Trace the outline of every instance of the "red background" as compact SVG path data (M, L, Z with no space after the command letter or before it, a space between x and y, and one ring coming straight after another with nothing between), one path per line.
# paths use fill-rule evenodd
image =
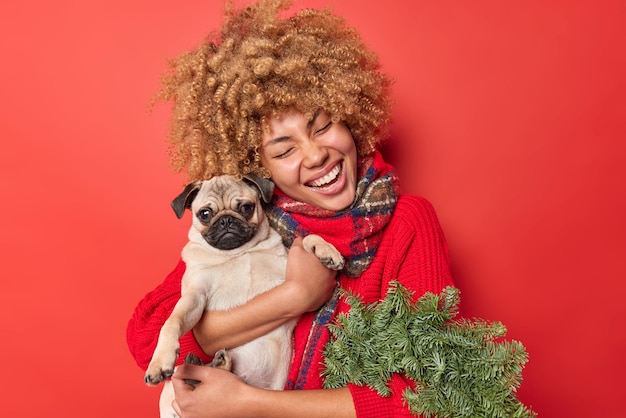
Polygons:
M624 348L625 208L625 43L626 3L619 1L417 1L301 0L296 6L333 5L379 54L386 70L395 76L396 116L387 153L400 172L405 190L424 195L435 205L450 245L454 271L466 314L504 322L511 337L523 341L530 355L519 397L544 417L623 417ZM196 44L220 20L222 1L23 1L4 4L0 19L1 71L0 79L1 195L3 200L0 233L3 275L0 293L1 416L60 417L156 416L158 389L147 388L125 345L125 326L137 301L173 268L186 236L187 221L177 221L168 205L184 180L168 171L164 140L167 123L167 106L160 105L150 114L145 110L169 58Z

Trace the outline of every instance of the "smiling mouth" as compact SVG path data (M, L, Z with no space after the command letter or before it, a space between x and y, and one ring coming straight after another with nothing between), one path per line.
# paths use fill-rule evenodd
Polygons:
M342 163L335 166L329 173L322 177L316 180L306 184L307 187L318 190L323 190L328 188L332 186L336 182L340 175L342 171Z

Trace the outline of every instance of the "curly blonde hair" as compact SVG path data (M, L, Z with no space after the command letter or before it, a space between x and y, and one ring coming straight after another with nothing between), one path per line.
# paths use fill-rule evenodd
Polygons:
M263 129L269 119L289 110L295 110L310 118L319 108L327 111L335 122L344 122L354 136L360 156L370 154L385 136L390 116L390 79L380 72L377 56L366 47L355 30L346 26L343 19L326 10L304 9L292 16L283 18L278 14L290 6L290 0L262 0L255 4L238 10L228 1L222 32L212 34L195 49L185 53L171 63L171 70L164 78L159 97L173 103L169 148L171 168L177 172L185 171L188 181L206 179L223 174L239 175L252 173L269 178L269 173L261 165L259 154Z

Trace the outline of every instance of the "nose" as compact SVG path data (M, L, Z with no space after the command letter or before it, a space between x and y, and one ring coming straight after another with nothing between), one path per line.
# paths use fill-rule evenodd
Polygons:
M312 168L321 166L325 163L329 155L327 147L319 144L313 140L308 140L304 149L304 165L308 168Z
M229 228L232 224L233 218L230 216L224 215L217 221L219 226L222 228Z

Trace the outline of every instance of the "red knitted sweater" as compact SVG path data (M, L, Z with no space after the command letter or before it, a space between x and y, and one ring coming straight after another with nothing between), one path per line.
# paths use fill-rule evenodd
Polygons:
M340 275L340 287L360 296L365 303L376 302L385 297L390 281L396 280L415 293L415 297L431 292L439 293L444 287L453 284L450 272L447 246L436 215L431 205L423 198L404 195L400 198L371 265L358 279ZM146 295L136 308L127 328L127 341L131 352L141 369L146 369L155 347L160 329L180 296L180 283L185 267L181 260L177 266L157 288ZM400 375L395 375L388 384L394 393L389 398L382 397L367 387L349 385L358 417L388 417L411 416L402 399L402 393L412 382ZM289 380L293 382L305 360L310 364L304 389L320 389L323 384L320 374L323 369L323 349L330 336L326 329L316 343L313 359L303 359L305 349L314 314L306 314L299 321L294 332L294 359L290 369ZM181 359L185 357L187 352L193 352L205 361L209 361L190 332L181 338ZM340 299L334 314L347 312L350 306Z

